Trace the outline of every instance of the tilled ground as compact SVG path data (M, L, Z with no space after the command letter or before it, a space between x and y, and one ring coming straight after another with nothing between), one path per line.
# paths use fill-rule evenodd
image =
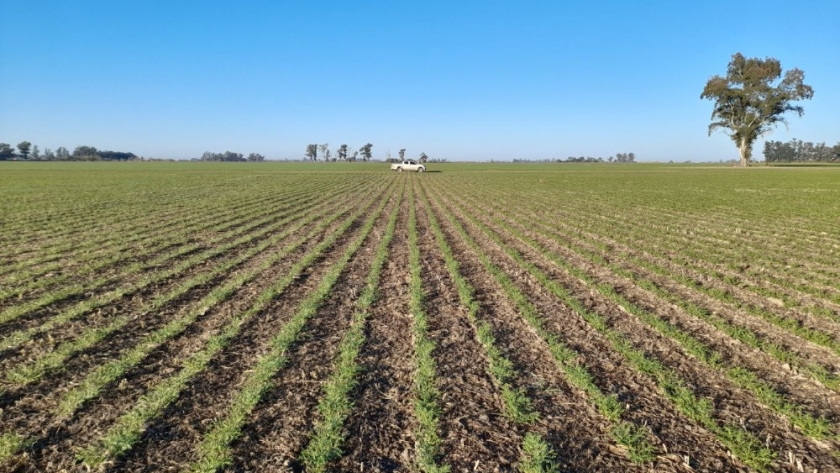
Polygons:
M359 360L362 367L357 386L352 394L355 404L345 426L347 437L344 448L344 456L334 464L334 471L372 471L393 472L410 470L415 461L413 432L417 429L413 413L412 390L415 366L410 340L413 322L409 308L409 272L407 247L408 207L404 203L400 211L395 234L381 279L378 299L371 308L367 323L366 338Z
M87 374L98 362L107 360L118 346L105 344L92 356L80 356L71 360L67 371L73 375L69 378L59 375L47 377L35 386L35 393L25 397L6 413L6 418L11 422L16 420L24 432L28 429L43 431L45 425L50 426L47 435L42 434L32 458L39 460L32 465L38 470L38 464L63 464L69 466L75 464L73 453L76 448L103 433L102 429L132 406L137 398L164 377L174 374L182 361L197 350L202 348L207 337L220 329L232 315L245 311L262 291L270 286L274 279L283 275L307 250L317 244L318 238L300 247L267 270L250 285L237 293L234 297L207 311L182 335L171 340L155 350L140 364L123 375L99 396L81 407L71 419L55 419L49 414L42 420L32 416L32 412L44 411L51 412L57 405L59 396L80 379L79 375ZM309 282L309 289L315 284L305 272L286 293L294 295L294 288ZM135 327L124 335L132 335L136 338L147 332L143 327ZM289 295L278 300L292 308L295 298ZM236 365L225 365L235 374L240 371ZM260 258L268 258L271 252L265 252ZM264 338L269 332L257 330ZM255 319L265 324L266 317ZM270 310L272 314L281 315L277 310ZM321 236L331 233L329 227ZM189 306L190 299L181 302ZM306 293L305 287L298 292ZM17 411L21 417L15 416Z
M332 372L339 344L351 321L358 297L364 288L366 278L373 260L375 249L384 231L392 204L380 215L372 232L341 275L329 298L307 325L299 343L288 353L289 363L282 371L274 385L251 415L251 419L243 431L243 436L233 444L233 471L269 471L300 470L301 466L295 459L307 443L312 426L318 415L315 408L321 396L324 382Z
M429 334L436 344L434 355L438 370L441 410L441 455L454 471L513 471L520 454L521 433L503 413L503 402L487 370L488 362L476 337L474 328L468 320L466 308L461 305L455 284L447 272L443 258L429 224L428 215L418 207L418 229L421 260L421 272L424 278L425 306L429 322Z
M307 471L301 455L322 415L317 409L355 311L391 211L402 191L395 232L364 327L365 339L356 362L360 367L347 397L352 406L341 428L340 451L325 470L337 472L418 471L418 421L415 395L418 364L410 305L409 226L410 205L416 213L423 297L439 398L437 462L455 472L514 472L524 468L526 433L539 434L552 454L551 466L560 471L751 472L720 437L678 409L663 384L617 351L615 342L578 312L571 300L603 320L606 328L674 374L699 398L708 400L715 423L748 433L774 455L767 471L840 471L840 393L797 368L796 363L814 363L837 377L840 356L830 346L840 333L836 303L827 299L840 289L823 277L817 292L762 280L760 271L744 274L740 284L729 287L725 280L742 277L723 263L687 260L671 246L656 253L598 225L631 221L624 214L574 216L590 208L603 213L604 203L574 205L555 213L526 204L529 193L541 200L546 192L542 176L522 173L509 182L485 175L464 189L448 174L360 176L365 185L353 190L345 173L317 178L325 197L344 195L326 206L313 205L313 194L293 193L314 221L154 310L143 309L152 299L239 256L296 223L288 222L253 240L83 314L0 354L0 471L85 471L78 452L102 441L104 435L163 381L173 377L234 317L254 306L262 293L287 276L295 264L327 238L338 238L260 311L240 324L238 333L180 389L175 399L141 424L138 438L97 468L106 471L184 471L198 459L197 447L217 421L227 416L233 399L269 348L269 341L300 307L360 233L364 221L374 216L372 230L285 355L287 359L229 444L232 458L224 471ZM539 332L529 324L496 276L481 262L485 255L537 311L545 330L571 350L600 392L616 396L624 409L619 420L638 427L652 448L652 460L636 464L612 432L618 422L601 415L589 394L574 385ZM477 318L489 325L500 355L511 362L510 386L526 394L538 418L532 423L517 423L506 414L504 396L449 270L430 219L436 219L478 306ZM129 255L101 271L80 274L81 286L104 276L109 282L42 306L0 325L0 337L32 328L80 302L132 285L145 273L121 274L125 265L149 260L174 248L160 246L135 257ZM57 413L61 400L99 367L126 354L151 333L187 314L198 314L185 330L159 344L65 417ZM733 381L726 369L747 369L804 413L828 421L828 438L815 440ZM14 369L34 362L122 315L130 321L81 351L69 353L63 363L29 384L6 377ZM663 291L791 352L798 359L789 366L763 349L746 345L663 296ZM703 363L674 338L661 334L624 306L628 303L692 336L721 357L718 368ZM48 217L31 218L32 242L5 259L35 272L62 265L60 258L26 266L26 256L61 245L36 227ZM246 225L275 213L285 215L296 208L263 191L240 221L228 213L221 219ZM757 309L823 332L830 338L818 344L755 315ZM274 261L212 307L201 308L199 302L222 285ZM189 236L183 241L222 245L242 236L234 227L221 226L218 234ZM50 283L3 301L5 308L30 303L62 285ZM84 223L101 221L75 209L76 224L54 229L55 235L89 234ZM564 300L507 251L513 250L568 294ZM806 230L805 245L839 245L833 234ZM124 232L130 223L105 206L90 206ZM765 239L788 230L769 222L754 233ZM758 290L772 290L786 295L796 305L784 307ZM725 231L705 231L702 244L724 244ZM662 213L655 225L677 215L676 230L691 219L675 211ZM295 247L288 246L316 228L329 215L336 219ZM343 220L360 209L361 213L343 234L335 235ZM827 255L813 263L794 261L795 268L823 268ZM183 189L212 199L208 189L197 183ZM149 271L162 271L195 253L163 262ZM243 233L254 235L276 222L270 218ZM484 194L485 178L506 192ZM635 285L634 277L652 282L660 293ZM102 251L102 259L121 242L116 235ZM65 272L81 267L68 253ZM95 265L100 253L78 253ZM704 289L729 292L726 302ZM603 292L605 287L627 302L618 303ZM202 214L202 228L212 222L211 214ZM177 232L168 213L164 228ZM3 281L18 281L3 271ZM711 215L703 225L716 225Z
M437 217L460 259L461 272L474 286L476 299L481 305L480 316L494 327L494 335L505 356L514 363L518 377L512 381L514 386L521 389L528 394L540 416L538 430L561 455L558 459L559 465L565 470L579 471L585 469L608 471L644 471L640 466L633 465L614 443L610 442L609 425L586 400L582 393L574 389L562 375L551 356L548 346L518 314L504 295L504 290L483 267L449 223L445 213L438 212Z
M559 336L566 345L580 355L582 364L593 374L595 382L603 392L615 394L626 407L626 418L639 424L649 426L657 441L654 445L660 448L663 471L678 470L686 461L694 468L703 471L733 471L738 468L712 436L677 412L649 378L634 370L619 354L612 350L607 340L567 307L545 288L541 286L497 246L487 239L482 237L479 230L466 224L475 240L480 242L496 265L500 265L518 284L540 311L549 330ZM602 435L601 441L608 440ZM576 411L581 409L578 404Z
M840 467L831 452L837 447L834 443L809 439L796 430L782 417L765 408L754 397L735 386L719 372L710 370L687 355L680 355L683 350L673 340L663 337L609 301L605 300L580 282L549 264L544 263L541 256L512 236L506 240L553 277L575 293L575 297L590 309L604 315L612 326L624 334L638 346L676 371L700 395L714 400L714 405L720 419L753 432L770 446L778 451L784 452L812 467L829 471ZM798 397L809 392L814 396L810 403L820 402L822 406L811 410L830 419L836 419L837 405L834 393L788 381L778 388L783 394L796 389ZM568 254L563 254L570 261L585 269L596 277L606 277L594 265L579 260ZM605 280L620 291L624 286L613 276ZM743 350L747 356L750 350L742 345L736 344L731 347L736 353ZM782 469L793 465L778 464ZM667 303L661 306L671 308ZM726 355L727 349L720 352Z

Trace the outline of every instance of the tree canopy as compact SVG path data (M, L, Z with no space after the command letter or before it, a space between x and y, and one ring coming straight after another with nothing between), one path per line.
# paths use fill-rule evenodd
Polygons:
M28 155L30 154L31 143L27 141L23 141L17 145L17 147L23 159L28 159Z
M708 80L700 97L715 102L708 131L709 135L721 128L735 143L739 149L741 166L746 166L752 154L752 146L758 138L774 129L780 123L787 124L784 114L791 111L802 117L804 111L803 107L790 102L813 98L813 88L804 83L804 72L796 68L785 71L783 79L780 61L773 58L746 58L740 53L735 53L728 66L726 77L714 76Z
M308 160L313 161L317 160L318 145L316 144L308 144L306 148L306 151L305 156Z
M372 157L372 148L373 144L369 143L367 143L367 144L361 147L359 151L362 155L364 161L370 161Z
M8 160L13 158L15 154L13 148L7 143L0 143L0 160Z

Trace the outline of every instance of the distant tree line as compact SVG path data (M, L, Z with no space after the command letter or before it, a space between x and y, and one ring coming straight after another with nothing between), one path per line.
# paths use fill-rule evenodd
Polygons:
M229 151L222 153L217 153L206 151L203 154L199 161L220 162L261 162L265 161L265 157L258 153L250 153L247 157L243 157L243 153L237 153Z
M833 162L840 161L840 141L831 148L824 143L804 142L795 138L788 142L765 140L763 154L767 163L822 162Z
M328 143L320 144L311 143L306 146L304 157L307 161L340 162L351 162L362 161L366 162L371 161L373 144L367 143L355 151L346 144L340 145L336 151L335 156L333 157ZM423 163L427 162L429 158L425 153L420 153L418 160ZM405 149L401 149L399 153L401 160L405 159ZM392 161L388 152L386 161Z
M601 163L605 162L612 163L636 163L636 157L634 153L630 152L631 153L618 153L614 156L610 156L606 161L601 157L596 158L592 157L569 157L564 160L559 159L555 162L564 163ZM513 161L517 163L517 160Z
M16 159L42 161L123 161L141 159L133 153L120 151L100 150L91 146L80 146L76 147L72 154L64 147L60 147L54 151L45 147L43 155L37 145L33 145L27 141L23 141L17 145L17 153L11 145L4 143L0 143L0 160L11 160Z
M360 147L356 152L346 144L342 144L338 149L336 153L336 157L332 157L328 142L323 144L308 144L304 155L306 160L314 162L320 160L326 162L333 162L340 161L355 162L359 160L364 161L370 161L372 157L372 150L373 144L368 143Z

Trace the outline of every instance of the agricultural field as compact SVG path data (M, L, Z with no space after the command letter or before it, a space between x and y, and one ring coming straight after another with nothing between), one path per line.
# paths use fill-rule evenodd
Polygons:
M0 163L0 471L43 471L536 472L561 471L648 472L840 472L840 168L733 168L678 165L594 165L430 164L427 174L392 173L385 164Z

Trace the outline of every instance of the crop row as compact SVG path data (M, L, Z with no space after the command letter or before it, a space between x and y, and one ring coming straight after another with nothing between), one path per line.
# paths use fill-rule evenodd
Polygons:
M837 434L826 419L816 418L807 413L802 406L786 398L785 391L777 391L761 380L757 374L741 367L728 365L721 360L714 350L678 327L668 323L652 313L636 305L617 292L610 282L600 282L591 276L592 265L600 262L592 261L583 266L576 267L552 254L509 224L502 223L498 219L510 220L519 219L518 226L533 232L533 228L543 226L532 218L510 215L506 208L494 206L493 210L486 208L488 200L477 197L471 200L471 205L476 207L464 209L462 214L470 216L469 221L485 231L485 236L504 246L504 241L490 231L486 220L484 224L477 220L479 215L496 215L498 228L507 232L506 240L513 238L531 246L544 259L548 259L616 304L626 313L637 317L654 329L680 343L687 352L714 369L721 370L739 387L754 394L765 405L787 417L807 435L818 438ZM719 439L735 450L740 449L745 460L758 468L766 467L769 457L757 447L757 441L748 437L733 437L735 430L731 427L715 425L711 418L712 411L702 406L709 403L697 398L693 400L690 391L683 390L683 395L668 395L687 415L691 412L694 419L718 435ZM667 395L674 387L675 379L666 368L658 370L639 360L639 368L655 376ZM528 269L550 289L554 284L549 277L516 250L508 248L509 256L519 260L524 269ZM568 235L552 237L569 245ZM563 294L563 287L554 287L554 291L559 295ZM608 326L604 325L605 334L611 338ZM597 326L601 324L596 317L591 322ZM449 196L451 202L463 197ZM675 386L686 385L677 381Z
M117 279L121 285L115 290L79 302L59 312L42 325L14 332L3 338L0 348L7 349L26 341L35 333L44 332L107 304L139 291L160 281L166 280L190 270L232 250L271 235L271 233L306 215L308 207L302 207L278 214L272 214L262 219L234 227L230 232L220 234L209 250L196 253L172 266L148 272L143 270L160 267L162 263L169 260L169 255L164 255L161 262L150 264L135 264L128 268L124 274L141 273L142 277L136 283ZM89 291L103 284L72 286L35 301L10 308L0 314L0 320L6 323L38 309L64 299L72 295ZM148 308L153 309L160 306L160 302L151 302Z
M258 264L217 287L203 299L192 305L192 309L149 334L131 349L116 359L96 369L62 397L55 412L58 417L65 417L71 414L87 400L95 397L100 390L139 363L158 347L180 334L198 318L217 305L226 300L275 263L288 255L299 246L309 242L329 228L335 219L346 213L348 205L356 206L356 201L342 205L324 207L332 210L331 215L325 218L323 211L308 214L304 211L299 214L303 219L295 225L291 225L279 234L207 273L186 281L186 285L175 289L173 293L161 295L150 304L146 311L158 309L178 296L187 286L196 285L218 274L224 273L247 259L259 254L279 242L284 242L283 249L269 253L271 258L264 259ZM119 317L109 325L100 329L93 328L84 332L82 336L68 343L38 360L25 371L32 371L34 367L42 368L37 374L43 373L43 368L59 369L60 363L55 362L94 344L137 317ZM264 304L272 298L275 293L287 285L338 238L360 216L361 209L345 219L336 233L313 249L295 265L280 283L281 288L275 287L275 292L264 293L260 300ZM313 220L317 224L305 235L300 235L289 243L288 237L295 234ZM254 312L234 318L228 325L231 331ZM363 196L362 203L370 202L370 195ZM192 365L185 363L187 369Z

